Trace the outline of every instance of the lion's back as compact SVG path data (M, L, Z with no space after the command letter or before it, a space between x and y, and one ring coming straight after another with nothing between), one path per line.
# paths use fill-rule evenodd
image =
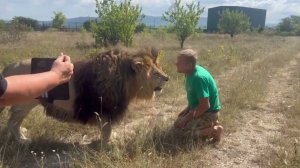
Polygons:
M17 75L30 74L31 72L31 62L28 58L27 60L25 60L15 63L10 64L4 68L3 72L2 70L2 75L6 77L8 76Z

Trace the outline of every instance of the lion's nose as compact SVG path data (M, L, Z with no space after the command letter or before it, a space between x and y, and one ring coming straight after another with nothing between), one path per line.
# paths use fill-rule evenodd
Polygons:
M170 78L167 76L165 76L165 80L166 82L169 81Z

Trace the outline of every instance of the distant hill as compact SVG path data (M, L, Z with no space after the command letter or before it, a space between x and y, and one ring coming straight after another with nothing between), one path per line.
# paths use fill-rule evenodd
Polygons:
M99 18L95 17L75 17L77 18L72 18L66 19L65 23L65 27L72 28L78 28L82 26L84 22L90 19L92 20L96 20ZM169 23L163 20L162 20L160 16L145 16L143 20L141 22L145 24L146 24L146 26L156 27L165 26ZM201 18L198 24L198 27L206 27L207 19L208 18ZM39 21L39 24L44 25L51 25L52 23L52 21Z
M156 27L164 26L168 25L168 22L164 21L160 16L145 16L145 17L142 21L142 23L146 24L147 26ZM207 22L207 18L205 17L202 18L201 17L198 23L198 27L205 28L206 28Z
M266 27L273 28L277 27L278 25L278 23L266 23Z
M93 20L97 20L97 17L75 17L77 18L72 18L66 19L66 20L64 24L65 27L72 28L80 28L83 24L86 21L90 19ZM50 26L52 25L52 21L39 21L40 26L41 25Z

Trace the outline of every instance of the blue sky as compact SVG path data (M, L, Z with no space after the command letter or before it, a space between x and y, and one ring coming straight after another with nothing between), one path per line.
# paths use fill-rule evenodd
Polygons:
M28 17L39 20L51 20L51 17L53 17L53 11L60 11L64 13L68 18L83 16L89 16L91 17L96 16L95 11L95 0L0 0L0 19L10 20L15 16L21 16ZM300 0L200 0L201 5L205 7L205 11L202 16L207 16L207 9L211 7L222 6L220 5L228 6L232 5L251 7L259 8L267 10L267 23L274 23L278 22L283 18L292 15L300 15ZM145 15L160 16L175 0L132 0L133 3L142 6L143 12ZM184 2L189 2L192 0L181 0Z

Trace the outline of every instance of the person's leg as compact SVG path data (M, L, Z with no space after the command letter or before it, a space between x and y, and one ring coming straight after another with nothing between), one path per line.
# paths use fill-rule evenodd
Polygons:
M177 137L184 136L185 136L186 131L184 129L180 129L176 128L173 124L173 128L172 126L171 128L168 132L172 134ZM176 121L178 120L182 120L183 116L178 116L178 117L174 123L178 122Z
M195 134L196 136L200 136L209 138L213 138L213 141L218 142L222 139L221 138L223 132L223 128L219 123L218 118L219 114L217 113L207 113L202 116L198 126L196 130L195 129Z
M213 125L213 126L205 128L195 131L195 135L200 136L211 138L213 138L213 141L218 142L221 140L222 133L223 131L223 127L220 125Z
M222 137L223 131L223 127L221 125L217 125L215 126L214 127L214 132L213 141L217 142L221 142L220 141Z

